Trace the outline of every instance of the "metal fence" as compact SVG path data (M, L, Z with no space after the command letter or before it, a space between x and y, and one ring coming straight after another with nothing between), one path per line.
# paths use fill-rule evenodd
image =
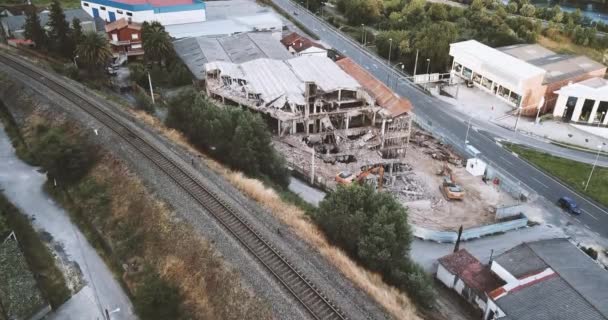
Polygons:
M461 240L468 240L475 239L490 235L497 234L525 227L527 226L528 218L521 213L520 218L512 220L463 230ZM412 230L415 237L425 240L435 241L441 243L454 243L457 239L458 233L454 231L438 231L414 225L412 225Z

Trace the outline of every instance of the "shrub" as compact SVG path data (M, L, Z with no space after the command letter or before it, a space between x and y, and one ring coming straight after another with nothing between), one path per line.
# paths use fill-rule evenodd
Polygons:
M134 85L134 89L133 94L134 97L136 102L135 104L137 108L146 112L152 114L155 112L155 106L150 97L143 88L138 85Z
M164 280L156 273L150 270L146 270L141 286L137 290L134 299L134 305L141 319L152 320L179 319L179 305L180 297L178 289Z

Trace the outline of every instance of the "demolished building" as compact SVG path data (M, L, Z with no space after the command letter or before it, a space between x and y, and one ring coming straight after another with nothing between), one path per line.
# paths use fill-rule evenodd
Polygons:
M326 162L356 163L359 167L379 165L386 166L389 176L402 165L400 158L405 155L411 129L411 103L396 95L387 87L349 59L345 59L337 63L326 57L314 56L302 56L286 60L258 59L238 64L225 61L216 61L205 64L205 83L208 96L220 100L225 104L244 106L263 114L281 140L293 147L308 150L314 149L316 156Z

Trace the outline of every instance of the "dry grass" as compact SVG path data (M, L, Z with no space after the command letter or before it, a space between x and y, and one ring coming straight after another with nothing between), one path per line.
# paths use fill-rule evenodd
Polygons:
M542 46L547 48L558 53L584 55L598 62L602 62L603 56L602 51L592 48L575 44L567 37L563 35L557 35L556 40L540 35L538 39L538 43Z
M202 159L211 169L220 174L238 189L251 198L261 204L284 223L291 227L293 231L315 248L329 261L349 279L368 294L381 305L396 319L419 319L416 308L407 295L395 288L384 283L379 275L368 271L353 261L341 250L330 244L322 232L308 217L301 209L282 200L275 191L264 186L261 181L246 177L241 173L230 170L218 162L203 155ZM194 147L189 144L183 135L173 129L169 129L154 117L134 111L138 118L179 145L196 154L200 154Z

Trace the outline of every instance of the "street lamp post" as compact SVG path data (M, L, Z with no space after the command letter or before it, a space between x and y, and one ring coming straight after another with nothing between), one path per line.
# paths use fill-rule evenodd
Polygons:
M590 182L591 179L599 157L601 151L602 145L598 145L598 149L595 160L593 166L586 183L584 190L586 191Z
M518 110L518 114L514 127L514 131L516 134L518 125L521 115L522 107L519 107Z
M419 53L419 51L417 48L416 53L415 62L413 74L414 78L416 76L417 66L418 57Z
M427 61L427 65L426 76L427 77L425 85L426 89L427 91L428 89L428 84L430 81L430 77L429 73L430 67L430 58L427 58L426 61Z
M391 69L391 64L390 59L391 61L392 42L392 38L389 38L389 46L388 59L388 63L389 69ZM387 75L387 82L389 82L390 78L390 74L391 70L388 71L390 72Z
M468 145L468 137L471 124L471 121L473 117L473 115L469 118L467 128L465 136L465 146Z
M76 54L73 58L73 61L76 68L78 68L78 65L76 59L80 57L77 55Z
M148 72L149 87L150 91L151 99L153 104L155 104L155 100L154 95L152 83L150 73Z
M365 46L364 32L365 33L364 25L362 22L361 26L362 30L361 28L362 35L361 33L361 41L364 46Z

